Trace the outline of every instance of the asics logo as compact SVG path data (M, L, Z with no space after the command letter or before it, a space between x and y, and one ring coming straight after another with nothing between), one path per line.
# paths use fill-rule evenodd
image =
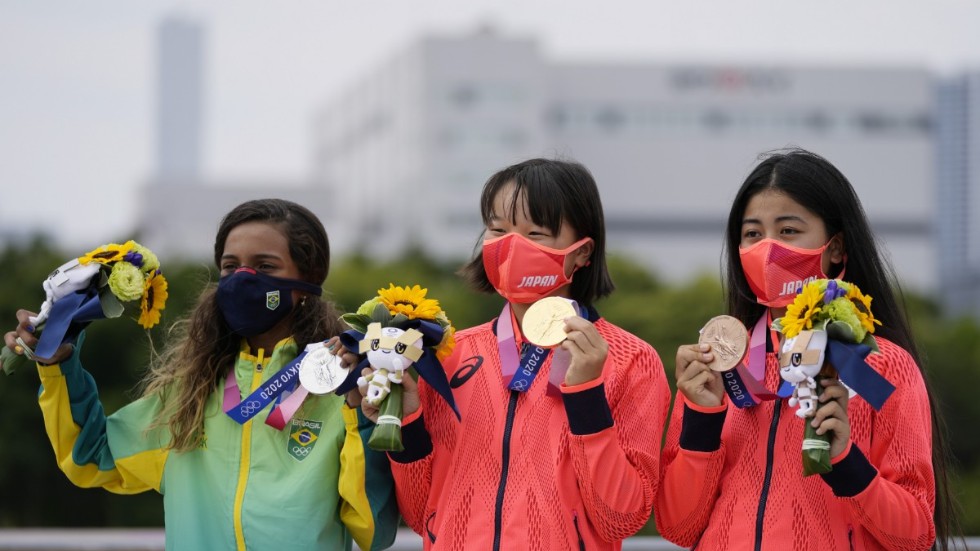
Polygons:
M542 276L523 276L517 288L522 288L543 287L553 285L557 282L557 275L546 275Z
M468 381L479 369L484 361L482 356L477 355L466 359L464 364L456 371L450 381L450 387L455 389L460 387Z

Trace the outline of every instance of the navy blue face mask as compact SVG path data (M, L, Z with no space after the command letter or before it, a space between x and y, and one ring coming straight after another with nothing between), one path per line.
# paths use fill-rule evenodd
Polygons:
M261 273L247 266L242 266L231 274L223 277L219 281L216 296L217 303L227 323L233 332L244 337L251 337L265 333L287 316L293 309L291 290L297 290L320 296L322 292L322 287L303 281L276 277Z

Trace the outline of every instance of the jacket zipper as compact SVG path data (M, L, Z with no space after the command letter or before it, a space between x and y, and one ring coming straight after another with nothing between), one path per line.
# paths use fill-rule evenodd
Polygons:
M502 464L501 475L496 499L494 523L494 534L493 551L500 551L502 525L502 511L506 484L509 467L510 446L510 442L516 410L517 403L520 393L512 390L508 406L504 430L502 448Z
M578 541L579 551L586 551L586 546L579 527L577 511L573 510L573 523Z
M774 448L781 408L782 399L776 399L774 403L774 411L768 436L766 468L757 514L754 551L761 551L762 545L763 525L764 517L771 480L774 458Z
M233 512L233 525L236 538L236 545L238 549L243 551L247 548L245 540L242 518L244 506L244 499L248 478L250 473L252 429L254 424L251 419L242 426L238 477ZM263 363L267 360L264 355L264 350L260 349L258 358L256 360L249 392L253 392L261 386L262 379Z

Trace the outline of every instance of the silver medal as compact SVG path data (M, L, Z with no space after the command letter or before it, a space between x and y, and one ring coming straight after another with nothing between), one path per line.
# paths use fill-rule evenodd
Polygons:
M317 346L308 352L300 363L299 374L300 383L311 393L319 395L331 392L340 386L346 378L349 371L341 366L341 357L334 355L326 346Z

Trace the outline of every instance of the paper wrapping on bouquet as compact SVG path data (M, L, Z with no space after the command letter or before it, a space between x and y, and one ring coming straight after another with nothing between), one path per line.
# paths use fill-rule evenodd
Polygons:
M826 473L832 470L830 451L830 433L817 434L816 428L811 425L812 417L806 417L804 421L804 433L802 447L802 463L804 476ZM816 385L816 399L818 400L825 390L821 381L834 376L834 369L825 363L821 373L814 378Z
M453 410L459 420L461 416L457 407L445 372L435 354L434 348L442 341L444 329L437 323L424 320L415 319L399 326L405 329L411 328L420 331L423 336L423 354L413 365L419 376L439 394ZM365 357L354 370L353 368L344 383L335 391L340 396L357 387L357 381L361 369L370 365ZM349 350L358 350L360 341L364 338L364 333L351 329L341 334L340 339L342 344Z
M368 441L368 446L372 449L378 451L392 451L399 452L405 450L401 436L403 409L402 399L403 389L401 384L392 384L389 393L382 401L378 412L377 423ZM413 376L407 370L403 377Z
M39 335L37 344L33 353L33 357L44 359L50 358L56 354L58 348L65 343L76 343L81 332L93 321L118 316L117 308L121 311L122 307L116 299L104 296L108 291L100 292L95 285L64 296L53 304L47 319L39 329L43 328ZM2 367L4 372L9 374L15 371L20 365L29 360L24 356L13 354L8 348L4 348L2 355Z
M74 343L83 329L93 321L109 317L104 309L99 290L93 285L84 290L69 294L61 298L53 304L43 331L40 335L34 354L40 358L49 358L55 355L59 346L65 343Z

